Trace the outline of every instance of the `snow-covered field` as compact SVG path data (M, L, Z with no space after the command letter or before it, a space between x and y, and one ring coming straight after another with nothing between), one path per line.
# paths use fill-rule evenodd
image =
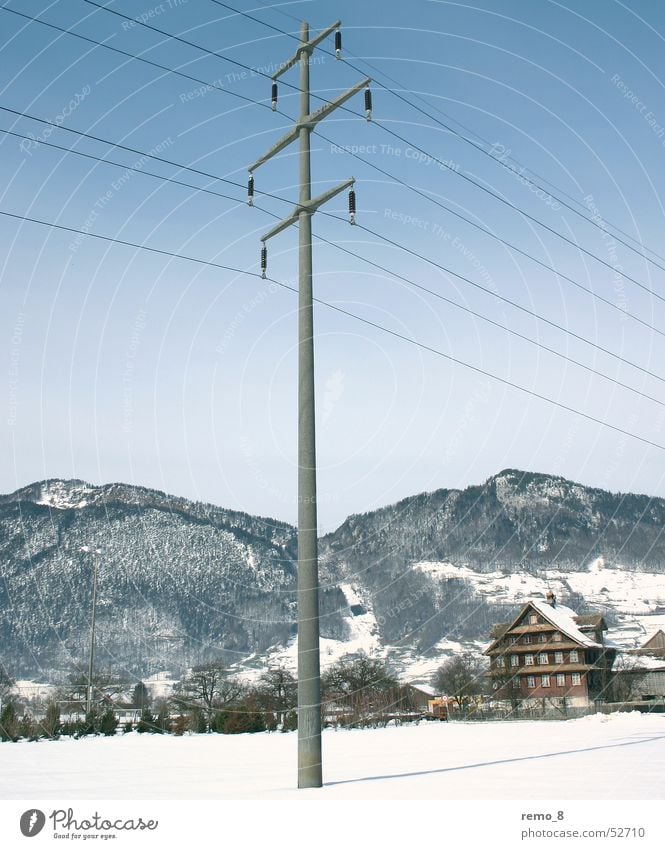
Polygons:
M323 799L665 799L665 716L630 713L588 717L564 722L427 723L411 727L324 732L324 786L321 790L295 791L296 734L214 735L176 737L130 734L123 737L0 744L0 799L163 799L282 799L307 797Z

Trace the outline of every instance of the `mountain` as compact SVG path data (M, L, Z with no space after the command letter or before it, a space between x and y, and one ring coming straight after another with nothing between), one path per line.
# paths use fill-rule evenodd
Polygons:
M291 525L124 484L93 486L82 481L47 480L0 497L0 633L3 663L14 676L58 679L76 665L84 669L89 648L93 558L99 559L96 653L98 667L116 667L135 677L182 668L220 654L250 670L272 658L295 659L297 537ZM492 625L510 617L524 600L554 590L560 599L581 613L589 609L603 610L615 640L631 646L665 625L665 501L647 496L614 494L548 475L505 470L479 486L421 494L373 512L349 517L338 529L320 540L322 663L350 650L378 651L390 657L404 674L425 677L449 651L482 647ZM101 549L99 556L81 549Z

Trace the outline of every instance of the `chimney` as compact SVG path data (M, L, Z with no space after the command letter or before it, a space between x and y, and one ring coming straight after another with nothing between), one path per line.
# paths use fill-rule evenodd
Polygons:
M552 607L556 607L556 597L554 593L550 590L549 590L546 596L547 601Z

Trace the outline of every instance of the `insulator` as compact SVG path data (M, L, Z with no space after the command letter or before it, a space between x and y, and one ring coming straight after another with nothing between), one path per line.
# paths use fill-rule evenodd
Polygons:
M341 31L337 30L335 33L335 54L338 61L341 57L341 50L342 46Z
M365 107L366 117L369 122L371 120L372 110L372 99L371 90L367 87L364 94L365 98Z
M356 212L356 197L355 192L352 188L349 192L348 200L349 208L349 218L351 225L355 224Z
M278 87L276 82L273 82L272 87L272 110L275 111L277 107L278 93Z
M248 180L248 205L253 207L254 189L254 178L252 174L250 174Z
M267 248L264 243L261 249L261 275L264 280L266 278L267 262Z

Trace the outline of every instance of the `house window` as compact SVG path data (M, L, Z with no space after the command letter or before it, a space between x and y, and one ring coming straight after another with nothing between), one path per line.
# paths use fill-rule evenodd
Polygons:
M539 633L538 641L541 643L545 643L547 639L547 638L546 634L542 633L540 635Z
M516 655L511 655L510 658L510 663L511 667L517 667L519 664L519 657Z
M525 657L525 665L529 666L533 666L534 664L534 655L532 654L526 654Z
M556 677L556 683L558 687L562 687L565 686L565 674L557 674Z
M535 683L535 677L533 676L527 676L527 687L531 689L535 688L536 684Z
M580 685L581 683L581 677L580 673L572 673L572 685Z
M579 662L579 655L578 650L571 650L570 653L570 662Z
M556 651L554 654L554 662L558 664L563 663L563 652L561 651Z
M562 635L559 631L553 633L553 640L556 642L561 642L562 640Z
M531 637L529 634L525 634L523 638L523 643L526 644L530 644L531 642Z
M510 636L510 644L513 645L517 643L518 641L518 637L516 636Z
M538 618L537 614L530 614L529 619L529 623L532 624L538 624Z
M515 689L519 689L520 687L520 682L519 680L516 676L512 681L512 688Z
M544 652L539 654L538 659L539 660L539 664L543 665L547 665L548 663L548 654Z
M544 687L550 687L550 675L542 675L541 678L541 686Z
M498 657L496 662L498 667L502 669L506 667L506 664L505 657Z

